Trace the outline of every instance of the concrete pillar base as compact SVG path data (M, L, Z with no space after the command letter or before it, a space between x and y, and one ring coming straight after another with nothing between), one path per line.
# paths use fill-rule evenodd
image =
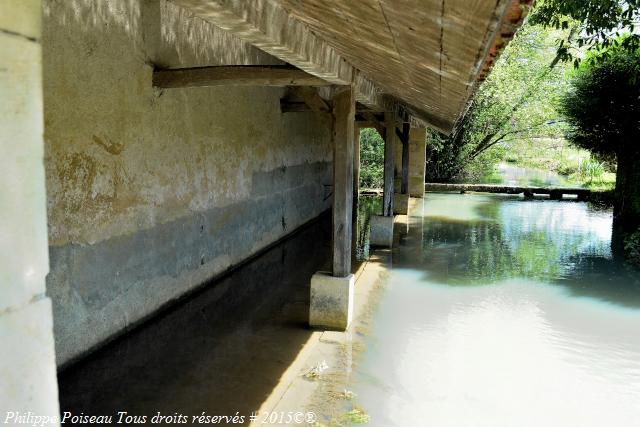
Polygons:
M394 220L393 216L372 216L370 222L371 227L370 232L370 245L373 246L391 248L393 241L393 234Z
M407 215L408 213L409 201L410 197L408 194L404 194L394 193L394 204L393 206L395 214L403 215Z
M327 272L318 272L311 277L309 320L310 327L335 330L346 330L351 322L353 313L353 303L355 276L351 274L346 277L335 277Z

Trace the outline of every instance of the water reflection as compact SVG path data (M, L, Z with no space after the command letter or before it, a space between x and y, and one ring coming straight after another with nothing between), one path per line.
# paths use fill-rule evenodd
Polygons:
M370 249L369 243L370 225L370 219L372 216L381 214L382 210L382 199L378 197L360 196L358 203L358 214L357 229L353 231L358 234L355 249L357 261L363 261L369 259Z
M394 268L365 341L366 350L356 370L353 386L361 405L369 412L373 426L431 425L436 426L635 426L640 418L640 289L637 272L621 264L610 254L611 212L594 210L582 202L525 201L514 197L443 194L428 194L423 215L412 217L409 236L394 251Z
M575 186L567 180L567 178L553 171L521 167L505 163L501 163L498 167L499 183L508 185L531 186Z
M575 295L591 296L620 304L640 306L640 281L637 272L611 256L611 211L593 210L586 203L539 201L524 201L514 196L432 194L427 201L421 252L410 246L399 248L400 257L396 257L397 266L415 268L425 272L429 279L450 285L488 284L515 277L565 285Z

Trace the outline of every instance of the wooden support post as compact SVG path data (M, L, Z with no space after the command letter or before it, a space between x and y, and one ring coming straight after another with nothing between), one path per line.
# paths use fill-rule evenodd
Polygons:
M408 187L409 189L409 137L410 127L409 123L403 123L403 133L402 131L403 138L401 138L402 146L402 169L401 194L409 194Z
M426 128L416 128L410 128L409 137L409 186L408 190L411 197L421 198L424 196L426 164Z
M358 226L359 191L360 165L360 128L354 125L354 136L353 175L353 196L352 219L352 262L355 263L356 261L357 240L359 231Z
M332 98L332 119L333 123L332 134L334 155L333 162L333 250L332 273L318 272L312 276L310 285L309 318L309 326L325 329L347 330L353 316L355 276L351 273L352 257L352 250L354 171L355 99L353 86L339 87Z
M395 118L393 113L385 113L385 136L384 159L384 182L383 205L383 216L393 216L393 205L394 183L394 148L396 135L395 128Z
M396 126L396 134L394 146L394 194L401 194L401 187L402 173L401 169L402 165L402 140L401 136L402 134Z
M354 132L355 114L355 101L354 90L350 85L336 93L333 98L333 113L334 117L333 134L334 160L333 168L334 174L333 205L333 277L346 277L351 274L352 217L353 201Z

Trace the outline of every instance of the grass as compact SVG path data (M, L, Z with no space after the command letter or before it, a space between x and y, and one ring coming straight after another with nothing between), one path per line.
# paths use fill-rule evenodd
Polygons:
M358 407L354 407L352 410L344 414L342 418L344 422L347 422L353 424L365 424L370 421L370 417L362 408Z
M592 179L588 179L577 177L576 181L580 182L584 187L589 189L593 191L609 191L615 189L616 179L615 173L611 172L605 172L600 176Z
M537 139L535 140L520 140L512 144L508 147L507 154L504 160L522 167L537 169L554 171L562 175L568 176L577 171L580 163L591 157L588 151L571 146L565 139Z
M571 185L582 186L593 191L609 191L615 189L615 171L609 170L606 164L595 159L589 151L571 146L565 139L537 139L535 140L523 140L515 142L508 147L504 161L514 164L521 167L552 171L567 178Z

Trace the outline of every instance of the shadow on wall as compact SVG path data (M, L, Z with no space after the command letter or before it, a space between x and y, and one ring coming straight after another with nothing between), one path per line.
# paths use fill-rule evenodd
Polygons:
M321 219L287 240L274 247L220 281L211 285L154 321L121 338L77 364L59 374L61 413L68 411L93 415L116 415L118 411L126 411L131 415L175 414L198 415L205 411L210 415L240 414L246 416L261 406L312 333L307 327L310 275L329 265L331 215L324 215Z

